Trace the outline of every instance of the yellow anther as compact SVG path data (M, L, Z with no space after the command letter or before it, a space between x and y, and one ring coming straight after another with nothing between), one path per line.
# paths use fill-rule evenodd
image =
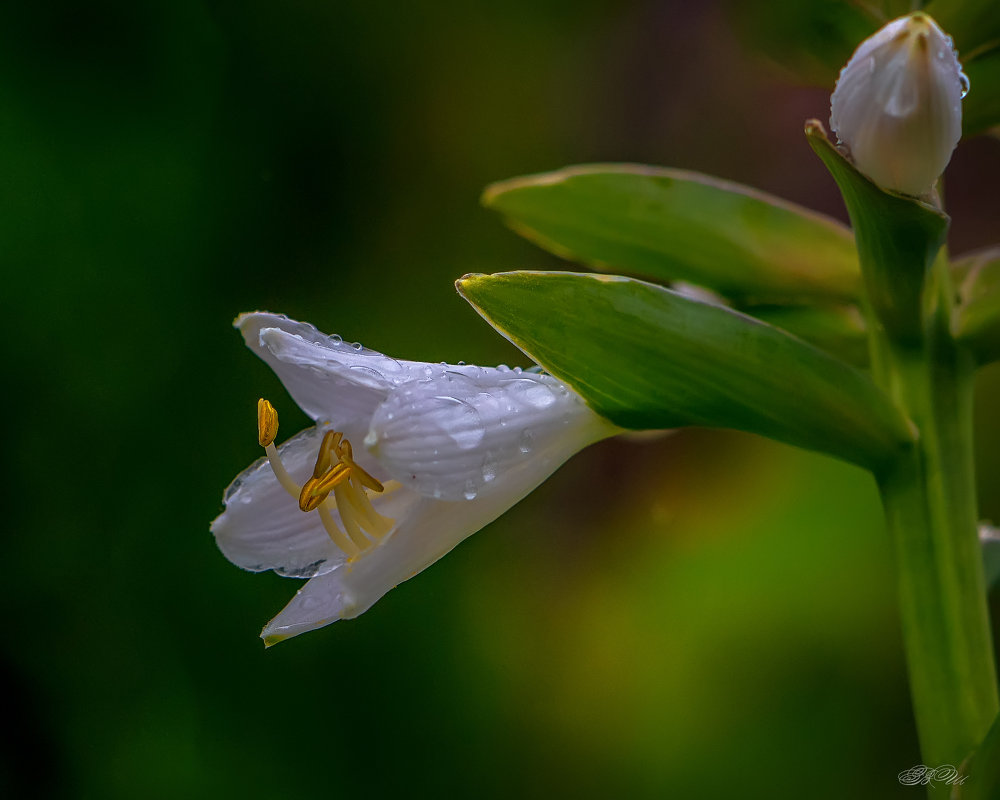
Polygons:
M257 413L259 445L265 447L274 442L278 429L278 415L272 404L262 397L258 401Z
M352 470L350 466L343 463L339 463L329 470L325 475L318 479L315 479L315 484L312 491L317 494L328 495L334 488L347 480L350 476Z
M319 481L311 477L303 486L299 496L299 508L304 512L310 512L317 509L324 501L329 493L316 493L315 489Z
M320 478L329 471L332 465L332 455L337 453L339 444L343 436L342 432L332 431L327 431L320 446L319 451L313 473L313 478Z
M349 440L343 439L336 451L342 462L347 464L351 468L352 474L365 487L375 492L380 493L384 491L384 486L366 471L355 463L353 459L353 451Z
M384 485L355 463L351 462L352 473L363 486L377 493L382 493L384 490Z
M325 433L319 448L312 475L297 493L299 508L304 512L318 511L323 525L334 544L352 560L390 532L394 524L393 520L378 513L367 496L366 489L378 493L386 491L386 487L353 461L353 448L341 432L329 430ZM271 443L266 448L280 482L284 473L286 478L281 484L295 486L280 465L276 450ZM267 421L273 417L276 430L276 416L271 405L261 400L261 419ZM343 531L337 524L332 511L338 511ZM391 489L399 488L395 481ZM262 432L265 423L261 421Z

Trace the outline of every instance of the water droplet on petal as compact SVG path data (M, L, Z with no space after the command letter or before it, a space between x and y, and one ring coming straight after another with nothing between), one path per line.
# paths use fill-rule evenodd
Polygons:
M351 344L352 348L357 351L362 351L363 347L360 342L355 342Z
M340 335L335 334L328 337L333 344L338 345L344 341Z
M465 487L463 494L466 500L473 500L477 495L477 488L474 482L471 479L466 482Z
M492 453L488 453L482 467L482 478L484 483L492 482L497 477L497 462Z
M964 99L968 93L970 89L970 82L968 76L964 72L960 72L959 77L962 89L961 96Z
M452 405L442 426L448 435L460 449L467 450L476 447L485 435L485 425L475 407L463 400L456 398L445 397L439 399Z
M519 442L519 449L522 454L527 454L532 451L534 435L530 429L525 429L522 433Z

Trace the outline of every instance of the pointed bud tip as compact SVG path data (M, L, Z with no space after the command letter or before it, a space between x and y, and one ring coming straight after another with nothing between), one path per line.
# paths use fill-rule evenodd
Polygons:
M827 134L825 128L820 120L813 118L806 121L804 125L804 132L808 137L817 136L823 138L827 138Z
M961 100L968 88L952 41L927 13L917 12L894 20L861 43L841 73L831 100L831 127L859 170L883 188L915 196L926 195L944 170L961 135Z

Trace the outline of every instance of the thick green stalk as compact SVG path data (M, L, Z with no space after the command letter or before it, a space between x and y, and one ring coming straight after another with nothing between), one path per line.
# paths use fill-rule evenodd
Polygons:
M851 219L864 280L872 369L876 380L914 425L913 440L876 473L894 548L904 638L915 714L924 762L929 767L958 766L983 739L999 706L977 526L972 433L973 358L966 346L955 341L949 330L954 297L950 282L945 244L950 221L937 204L882 190L863 175L830 143L820 122L806 123L808 141L838 183ZM931 796L948 797L949 786L934 784Z
M903 629L913 702L924 762L928 766L959 765L982 740L998 712L997 686L977 527L978 519L974 483L972 417L973 357L952 341L947 324L951 296L943 257L934 268L922 337L898 342L876 330L881 357L877 378L909 416L919 433L914 444L906 448L878 479L895 553ZM932 785L931 796L948 796L949 786Z

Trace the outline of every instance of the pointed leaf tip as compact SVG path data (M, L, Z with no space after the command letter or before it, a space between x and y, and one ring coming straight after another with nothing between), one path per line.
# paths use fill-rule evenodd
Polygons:
M781 330L724 307L694 300L652 284L623 277L560 272L510 272L484 276L462 286L462 294L489 323L542 367L577 390L595 410L619 426L632 429L668 428L689 425L731 428L760 434L877 469L913 436L904 418L866 375Z

